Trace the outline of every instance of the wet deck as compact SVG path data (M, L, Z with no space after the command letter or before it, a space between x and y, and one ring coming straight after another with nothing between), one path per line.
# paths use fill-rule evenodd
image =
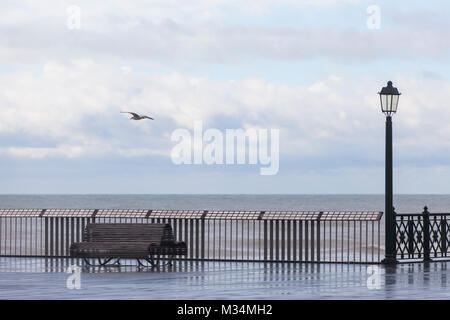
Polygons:
M368 265L322 264L281 264L214 262L179 262L173 266L159 270L139 270L133 265L110 269L82 267L80 275L80 289L68 289L67 284L68 275L67 270L70 265L82 266L81 261L73 261L66 259L13 258L0 258L0 299L448 299L450 295L447 287L450 277L446 262L436 262L428 264L403 264L393 268L378 266L368 272ZM377 289L377 269L380 275Z

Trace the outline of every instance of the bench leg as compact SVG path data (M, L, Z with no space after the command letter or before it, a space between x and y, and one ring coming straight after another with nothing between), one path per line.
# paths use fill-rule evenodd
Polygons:
M146 259L136 259L138 263L138 267L143 267L150 268L148 267L155 268L155 267L157 268L159 267L158 264L155 264L154 260L149 258L144 258ZM143 260L147 262L148 264L142 262L141 260Z
M174 255L170 255L169 258L168 263L167 261L166 265L171 266L174 264L172 263L174 258Z
M100 258L98 258L98 261L101 266L103 266L107 265L107 263L111 261L114 258L104 258L103 260Z
M160 263L160 255L155 255L151 254L149 259L146 260L148 261L155 267L159 267Z
M114 263L110 264L108 264L110 261L114 259L115 258L97 258L98 264L99 265L93 264L89 261L89 258L83 258L84 261L87 265L96 267L103 266L113 266L117 267L121 265L120 263L120 259L118 257L117 259Z
M138 265L142 267L150 267L155 268L153 267L159 268L160 265L162 265L161 260L161 256L159 255L149 255L149 257L145 259L137 259ZM168 260L164 265L172 266L174 264L172 264L174 257L174 255L170 255ZM150 264L150 265L148 265L144 264L141 260L144 260Z

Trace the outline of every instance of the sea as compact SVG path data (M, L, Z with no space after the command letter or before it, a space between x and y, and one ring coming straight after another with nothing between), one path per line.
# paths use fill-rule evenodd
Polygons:
M0 208L57 208L122 209L126 208L137 209L170 209L213 210L281 210L316 211L384 211L384 195L291 195L281 194L277 195L221 194L214 195L196 194L189 195L173 194L147 195L143 194L137 195L129 194L125 195L119 194L62 195L43 195L0 195ZM450 212L450 195L439 195L407 194L394 196L394 206L397 213L421 213L425 205L430 212Z

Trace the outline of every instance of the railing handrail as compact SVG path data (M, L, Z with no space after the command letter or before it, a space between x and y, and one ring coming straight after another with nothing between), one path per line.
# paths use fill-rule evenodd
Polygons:
M394 215L398 217L403 216L422 216L425 214L423 213L397 213ZM450 213L426 213L430 216L450 216Z
M384 213L380 211L307 211L285 210L179 210L157 209L67 209L62 208L60 209L53 208L51 209L0 209L0 217L37 217L41 218L56 217L93 218L107 218L111 217L120 218L171 219L191 219L214 220L272 220L327 221L379 221Z

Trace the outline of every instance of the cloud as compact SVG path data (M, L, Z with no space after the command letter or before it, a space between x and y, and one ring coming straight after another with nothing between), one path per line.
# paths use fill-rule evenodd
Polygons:
M172 145L170 135L173 130L180 127L191 129L194 121L202 120L205 128L280 128L282 157L325 159L329 162L355 161L372 163L379 161L384 139L383 118L378 105L377 91L383 84L378 79L367 76L354 77L330 76L309 85L281 85L262 78L247 78L237 81L220 81L175 73L150 75L129 70L124 75L122 67L85 60L75 60L68 63L52 62L45 64L40 73L25 72L0 75L0 84L3 89L0 95L0 136L19 137L32 137L19 143L10 137L11 145L3 144L1 152L17 157L41 158L52 157L88 157L112 154L129 157L154 156L169 156ZM442 80L427 81L400 76L394 81L402 93L398 114L394 117L396 150L402 161L426 159L424 155L439 152L441 156L449 158L450 112L446 105L450 84ZM149 114L157 120L134 122L118 112L124 109ZM41 145L27 142L32 140L46 142Z
M236 12L243 12L244 16L250 14L243 9L253 6L268 8L275 5L273 1L252 2L245 7L234 1L195 1L188 5L180 1L146 1L130 3L116 2L101 5L84 2L79 4L82 11L82 30L69 30L66 25L65 3L55 4L44 1L37 9L26 4L6 6L0 15L0 58L11 63L39 63L53 59L123 59L142 62L152 60L167 62L187 60L211 63L230 63L243 62L257 58L279 61L292 61L324 57L349 62L356 60L367 61L389 58L400 59L431 58L448 59L450 48L445 27L440 23L436 25L428 23L424 25L413 23L415 15L394 8L385 15L392 18L399 11L401 19L391 27L383 27L376 32L363 28L364 24L358 20L350 27L323 28L320 23L312 26L297 25L288 27L261 25L250 26L222 17L223 6L230 7ZM286 1L278 5L285 5L287 9L305 5L336 5L338 1ZM360 1L346 1L347 4L354 4Z

